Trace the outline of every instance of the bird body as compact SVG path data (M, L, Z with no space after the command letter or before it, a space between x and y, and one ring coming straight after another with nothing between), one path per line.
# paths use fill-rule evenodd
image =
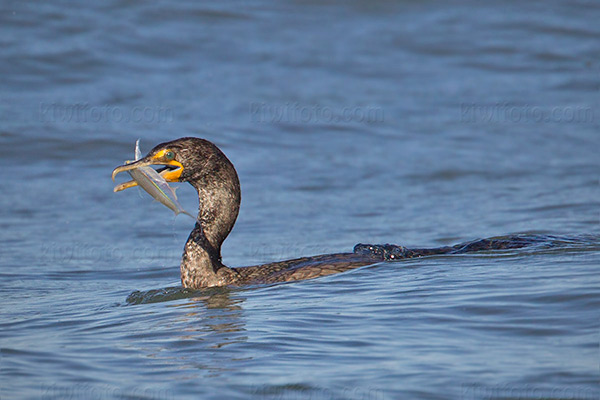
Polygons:
M235 286L296 281L329 275L380 262L440 254L469 252L474 251L525 247L539 240L531 237L511 236L480 240L468 243L429 249L409 249L395 245L356 245L353 252L321 255L246 267L232 268L222 264L221 246L233 227L238 216L241 200L241 194L238 176L234 166L221 150L211 142L200 138L186 137L155 146L145 157L115 168L113 172L113 179L120 172L127 171L134 174L141 169L148 168L158 175L151 167L156 164L164 168L159 177L167 182L188 182L197 190L199 201L199 208L196 223L185 244L181 262L181 282L184 287L195 289L218 286ZM146 174L149 180L154 180ZM155 193L159 197L164 195Z

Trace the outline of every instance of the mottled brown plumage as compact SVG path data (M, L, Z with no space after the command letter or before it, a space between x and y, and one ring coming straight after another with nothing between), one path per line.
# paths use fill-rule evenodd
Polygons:
M133 164L117 167L112 175L135 165L165 164L170 169L176 168L164 175L170 181L188 182L197 190L199 198L199 209L196 223L185 245L181 263L181 282L184 287L194 289L217 286L259 284L304 280L333 274L378 262L438 254L460 253L490 249L499 249L523 247L532 243L530 238L512 237L485 239L469 243L431 249L409 249L394 245L356 245L353 253L342 253L314 256L248 267L232 268L223 265L221 258L221 245L232 229L238 215L241 199L240 184L235 168L226 156L211 142L197 138L188 137L160 144L151 150L147 156Z
M236 170L227 157L211 142L197 138L187 137L157 145L141 160L116 168L113 172L113 177L119 172L140 166L156 165L166 165L167 173L162 175L169 181L188 182L197 190L199 198L199 209L196 223L185 245L181 263L181 277L182 285L187 288L199 288L230 285L235 286L251 284L261 284L308 279L323 276L374 263L385 260L380 254L365 252L364 254L342 253L302 258L263 265L237 268L231 268L223 265L221 257L221 245L232 229L238 215L241 199L240 185Z

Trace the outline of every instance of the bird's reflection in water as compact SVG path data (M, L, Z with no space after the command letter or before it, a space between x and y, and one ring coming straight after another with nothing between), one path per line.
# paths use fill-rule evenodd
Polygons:
M212 332L213 338L219 337L219 339L209 347L216 348L220 348L229 344L242 342L247 340L247 336L239 334L245 330L242 318L243 314L241 303L245 300L242 298L231 298L231 290L220 288L220 289L208 291L210 293L199 293L195 296L190 298L188 302L176 304L169 307L185 308L190 311L180 316L181 321L188 321L188 327L184 330L191 334L180 337L183 339L194 339L199 331L204 335L208 332Z
M161 336L160 345L156 347L156 340L150 341L150 348L144 346L149 357L162 360L171 367L176 364L178 370L185 369L207 371L210 376L218 375L222 372L237 369L240 362L252 359L244 356L244 352L234 346L248 341L245 327L244 312L241 304L246 300L241 295L244 291L225 288L214 288L202 290L191 290L178 287L173 287L142 292L138 291L131 293L127 299L128 305L138 305L168 302L158 321L147 334L151 337ZM154 321L156 321L156 308L151 311Z

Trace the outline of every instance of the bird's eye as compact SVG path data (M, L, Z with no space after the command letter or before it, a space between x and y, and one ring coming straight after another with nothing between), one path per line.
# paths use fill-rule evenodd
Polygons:
M167 151L164 156L167 160L173 160L175 156L174 152L172 151Z

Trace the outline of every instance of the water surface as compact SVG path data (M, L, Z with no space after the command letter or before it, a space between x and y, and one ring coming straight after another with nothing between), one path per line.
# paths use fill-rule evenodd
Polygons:
M285 2L166 2L36 3L9 1L0 17L0 103L2 158L0 309L0 399L134 398L393 399L518 398L595 399L599 397L600 215L599 164L600 6L594 1L482 4L478 2L295 1ZM243 189L242 209L236 227L222 249L226 265L240 266L329 252L350 251L356 243L395 243L407 246L441 246L483 237L519 233L589 236L565 246L426 258L379 264L316 280L281 285L191 292L179 288L179 257L192 223L133 190L113 194L110 172L125 159L131 159L136 138L146 151L159 142L191 135L207 138L221 147L238 169ZM183 185L178 193L185 210L197 209L194 189Z

